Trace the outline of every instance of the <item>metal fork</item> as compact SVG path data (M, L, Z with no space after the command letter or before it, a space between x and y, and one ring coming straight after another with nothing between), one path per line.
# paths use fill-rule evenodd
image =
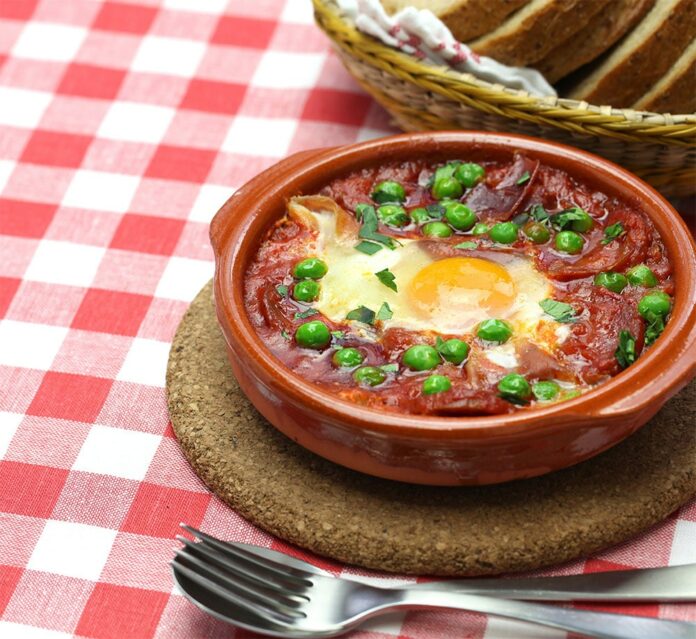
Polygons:
M183 537L176 537L185 545L177 553L172 563L175 580L189 600L214 616L241 627L268 635L292 638L328 637L338 635L356 627L368 618L405 608L428 608L435 607L461 609L530 622L603 639L636 639L650 637L665 639L696 639L696 624L624 615L585 611L470 594L397 587L389 588L373 586L349 579L332 577L285 565L216 539L191 527L181 526L201 541L195 543Z

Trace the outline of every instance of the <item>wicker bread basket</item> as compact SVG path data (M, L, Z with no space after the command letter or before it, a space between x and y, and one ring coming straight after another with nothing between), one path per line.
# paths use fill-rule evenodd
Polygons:
M684 196L696 194L696 114L677 115L652 113L601 106L551 96L540 98L521 91L482 81L471 75L432 65L400 52L357 30L352 23L340 14L334 0L313 0L316 21L334 43L342 62L363 88L388 110L400 127L408 131L421 130L470 129L521 133L555 140L586 149L627 167L657 188L666 196Z

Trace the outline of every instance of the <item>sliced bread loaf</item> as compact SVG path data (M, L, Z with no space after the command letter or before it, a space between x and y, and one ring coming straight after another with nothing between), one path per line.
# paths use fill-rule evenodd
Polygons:
M519 66L529 66L546 56L558 43L567 39L585 26L595 14L607 4L610 0L532 0L489 33L468 44L477 53L491 57L504 64Z
M613 0L606 5L579 31L555 47L543 58L532 66L542 73L549 82L553 83L601 55L638 23L651 8L656 0Z
M413 6L419 9L429 9L446 24L454 36L461 42L466 42L496 28L510 14L529 2L529 0L381 0L382 4L388 13L394 13L408 6Z
M663 113L688 114L696 112L696 39L694 39L673 67L643 96L634 104L633 108Z
M595 63L591 64L590 68L570 91L568 97L596 104L609 104L615 107L630 107L653 87L680 57L696 33L696 0L657 0L652 9L635 28Z

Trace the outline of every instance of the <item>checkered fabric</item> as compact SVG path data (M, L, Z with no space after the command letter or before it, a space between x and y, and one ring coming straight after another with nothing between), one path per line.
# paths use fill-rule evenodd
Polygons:
M350 80L312 20L310 0L152 0L129 3L80 0L1 0L0 5L0 541L0 638L77 637L108 639L251 637L203 614L174 589L168 566L179 521L186 521L217 536L299 553L254 527L211 495L185 462L168 423L164 386L168 350L176 327L190 300L213 273L207 233L210 217L235 188L283 156L306 148L343 144L392 132L386 114ZM644 535L589 560L566 565L548 573L569 573L696 562L696 501ZM563 633L471 614L439 611L407 614L376 622L351 637L379 639L566 637ZM696 606L612 606L644 615L696 620ZM314 557L314 561L336 573L364 574ZM372 574L373 579L409 582Z

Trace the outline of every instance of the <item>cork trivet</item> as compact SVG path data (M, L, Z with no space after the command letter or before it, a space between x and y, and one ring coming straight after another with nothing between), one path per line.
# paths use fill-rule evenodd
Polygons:
M692 382L647 425L617 446L587 462L542 477L495 486L450 488L411 485L375 478L336 465L305 450L277 431L256 412L233 378L215 316L210 283L197 296L179 326L171 351L167 376L168 402L174 431L190 464L211 490L250 521L278 537L325 556L351 564L401 573L464 576L528 570L584 556L631 537L666 517L696 493L696 382Z

